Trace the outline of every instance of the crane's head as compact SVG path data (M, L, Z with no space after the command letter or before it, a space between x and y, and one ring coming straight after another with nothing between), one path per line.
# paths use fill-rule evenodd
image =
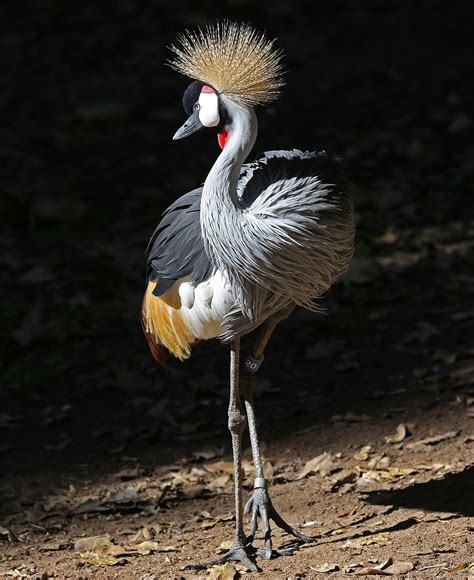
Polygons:
M229 104L233 101L237 104L251 107L261 104L266 104L277 98L284 83L282 77L281 51L274 49L273 42L248 25L224 21L196 31L187 31L179 37L180 47L171 47L176 56L169 64L178 71L195 80L188 87L183 96L183 106L189 117L173 137L174 140L184 138L205 127L217 129L220 146L224 147L227 136L227 127L232 119Z
M226 144L221 142L221 136L225 134L227 117L225 109L217 92L214 88L207 85L201 81L194 81L186 89L183 96L183 106L185 111L189 116L185 123L180 127L173 137L173 140L182 139L206 127L211 128L217 128L220 146Z

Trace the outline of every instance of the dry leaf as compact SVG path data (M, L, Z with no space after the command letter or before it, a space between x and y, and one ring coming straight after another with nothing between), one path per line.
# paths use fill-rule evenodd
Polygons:
M107 547L112 545L111 536L108 534L103 535L81 538L77 539L74 544L74 549L79 550L85 551L94 549L98 547Z
M149 540L145 540L135 545L127 546L133 551L137 550L140 554L147 555L153 551L170 551L168 550L160 550L158 543L155 541Z
M42 504L43 510L47 512L52 512L61 510L65 509L71 505L72 501L71 496L61 495L51 497L51 498Z
M405 468L393 466L388 468L388 478L401 477L406 475L410 475L416 472L416 469L412 468Z
M376 455L368 462L367 467L370 469L385 469L389 467L391 462L390 457L386 455Z
M370 545L379 545L384 546L390 544L391 542L389 535L386 533L381 533L369 536L365 536L351 540L347 540L342 547L346 549L347 548L351 548L351 549L364 547Z
M295 479L298 480L302 479L308 475L312 473L318 473L325 476L335 470L335 467L333 463L331 453L325 452L318 456L308 461L304 466Z
M175 472L172 472L169 474L172 478L170 482L172 486L176 486L185 484L190 482L189 475L189 473L185 471L179 471Z
M84 552L80 554L82 560L86 562L95 566L111 566L118 565L126 563L126 558L118 558L111 554L107 553L107 547L99 547L92 551Z
M350 563L342 569L346 573L350 573L354 572L357 568L363 567L363 563L357 562L353 562L355 563Z
M356 466L356 470L360 472L362 475L357 481L357 485L365 485L374 481L390 480L403 477L407 475L410 475L416 472L416 469L412 468L402 468L394 466L387 469L373 470L367 470Z
M386 575L391 575L391 573L387 571L388 567L393 564L393 560L394 559L390 558L375 566L367 567L363 568L363 569L356 573L356 575L379 575L377 574Z
M390 574L397 575L406 574L414 569L414 564L408 561L399 561L395 560L392 564L385 568L385 572L389 572Z
M41 551L57 551L67 549L71 546L70 542L66 541L59 541L55 542L49 542L42 545L38 548Z
M408 449L412 449L422 445L433 445L446 440L453 438L457 436L459 432L457 431L451 431L435 436L434 436L409 443L406 447Z
M132 537L130 541L134 543L136 542L140 542L146 540L151 540L153 536L151 531L148 527L144 527L141 529L133 536Z
M190 482L197 482L199 481L209 473L206 470L195 467L193 467L189 473L188 478Z
M331 564L326 562L322 565L317 567L309 566L311 570L321 573L329 573L337 571L341 570L340 569L340 567L336 564Z
M147 555L153 552L167 552L176 551L176 546L161 546L155 541L149 540L145 540L138 544L132 545L119 546L113 545L109 550L115 555L132 555L136 554L141 555Z
M372 447L371 445L366 445L362 447L354 454L353 458L358 461L365 461L367 460L369 456L369 452L371 451Z
M391 557L389 559L378 565L370 567L365 568L356 573L356 575L375 575L379 574L384 575L399 575L404 574L413 570L414 568L414 564L410 562L406 561L394 561Z
M120 547L112 543L109 534L107 534L100 536L95 536L77 539L73 547L78 550L86 550L80 553L81 559L86 562L95 566L112 566L125 563L126 559L117 557L117 556L122 555L123 549Z
M459 571L464 570L469 566L467 563L463 562L455 566L450 568L446 568L442 571L447 572L455 572Z
M218 462L208 463L204 464L204 468L209 472L214 473L224 473L233 474L234 470L234 466L233 462L229 461L216 461Z
M213 566L210 571L208 578L214 580L234 580L240 576L234 564L228 562L223 565L217 566Z
M225 474L215 478L206 485L206 489L211 490L221 490L225 487L231 482L231 478L229 474Z
M204 516L206 520L201 524L201 528L206 529L213 527L220 522L227 521L234 521L234 513L230 512L218 515L213 517L207 512L202 512L202 514L209 514L206 516Z
M407 428L405 424L401 423L397 427L394 435L388 436L385 437L385 441L388 443L397 443L401 442L406 438L409 433Z
M347 470L343 469L332 477L329 482L323 483L322 487L324 491L334 492L345 493L350 490L353 486L357 479L357 472Z
M363 576L370 575L388 575L386 576L393 575L389 572L387 572L378 568L379 567L366 567L355 573L355 575Z
M177 549L173 546L161 546L155 541L149 540L145 540L137 544L131 544L123 546L117 545L112 542L109 534L95 536L77 539L73 547L78 550L84 550L81 554L82 559L91 564L98 566L113 565L125 563L125 560L120 556L135 555L147 555L153 552L169 552Z

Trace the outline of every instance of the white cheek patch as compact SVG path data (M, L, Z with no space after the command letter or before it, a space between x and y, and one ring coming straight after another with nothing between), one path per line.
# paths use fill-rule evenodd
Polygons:
M220 120L218 109L218 97L216 93L212 92L201 92L198 102L200 106L199 115L199 119L202 124L207 127L214 127L219 124Z

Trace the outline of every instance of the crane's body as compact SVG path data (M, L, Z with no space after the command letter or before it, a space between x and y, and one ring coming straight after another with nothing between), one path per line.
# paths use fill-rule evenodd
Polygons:
M181 197L167 210L151 241L148 262L149 287L144 305L148 328L159 343L180 359L188 358L193 341L219 336L229 340L247 333L273 314L292 305L313 307L316 301L348 267L353 253L353 235L352 214L348 183L342 174L340 162L324 153L301 152L297 150L267 152L254 163L242 165L256 137L256 122L250 108L238 118L244 129L246 120L251 130L243 132L248 141L244 142L241 132L232 133L205 182L204 186ZM231 170L237 173L237 178L232 182Z
M274 98L280 85L279 55L271 50L271 44L249 28L227 23L182 39L183 49L177 49L176 68L196 79L185 92L183 103L190 117L176 134L176 140L205 127L216 127L222 150L202 186L177 199L166 211L149 244L147 269L148 285L143 302L142 324L153 355L160 363L170 354L182 360L188 358L196 341L218 337L231 343L231 399L229 417L235 463L237 532L235 545L222 559L236 559L255 569L248 556L253 554L251 544L243 536L241 518L240 446L244 420L240 398L238 364L240 338L265 322L264 331L251 354L254 361L260 361L265 347L277 322L298 306L314 309L318 298L347 270L353 254L354 226L349 182L343 176L340 161L323 152L269 151L252 163L244 163L257 138L257 121L253 106ZM268 520L272 517L278 525L301 540L308 540L307 536L288 526L275 511L268 496L261 466L251 393L244 394L256 472L255 491L247 507L252 511L251 541L255 533L257 516L262 517L266 539L266 557L273 555ZM258 370L258 363L246 369Z

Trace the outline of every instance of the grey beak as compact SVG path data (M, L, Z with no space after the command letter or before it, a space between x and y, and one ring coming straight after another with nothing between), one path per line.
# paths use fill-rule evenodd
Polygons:
M176 132L173 137L173 140L177 140L182 139L196 132L204 127L199 119L199 111L197 110L192 113L192 114L180 128Z

